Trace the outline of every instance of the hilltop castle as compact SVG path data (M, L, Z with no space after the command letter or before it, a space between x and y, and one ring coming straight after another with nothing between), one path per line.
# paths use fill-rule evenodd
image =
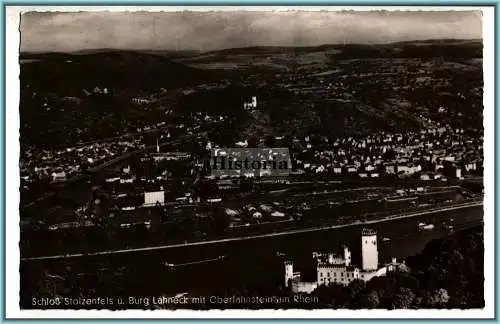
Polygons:
M320 285L339 284L347 286L349 283L356 279L367 281L375 277L381 276L385 276L387 272L398 270L404 264L399 264L394 257L392 262L378 269L378 259L377 236L376 231L369 229L363 229L361 237L362 267L361 269L351 264L351 251L346 247L344 247L344 255L340 256L330 253L326 254L313 252L313 257L317 262L317 280L314 282L309 282L301 281L300 272L293 272L293 261L285 261L285 287L291 286L293 292L311 293Z
M252 111L256 109L257 109L257 97L253 95L250 102L245 102L243 103L243 107L245 111Z

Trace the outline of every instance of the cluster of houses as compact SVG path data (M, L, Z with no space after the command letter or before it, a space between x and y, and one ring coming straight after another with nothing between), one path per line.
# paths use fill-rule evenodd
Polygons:
M351 175L363 178L376 178L382 175L417 176L422 180L433 180L448 177L461 179L466 173L474 173L481 174L483 165L482 148L482 136L470 136L465 134L463 129L454 130L449 127L437 127L415 132L408 132L396 134L380 133L363 137L354 137L338 138L331 141L325 137L315 138L314 142L311 135L301 139L293 138L292 161L296 161L294 167L304 173L326 173L340 175Z
M61 149L46 149L39 151L32 147L27 147L22 150L20 162L21 168L21 179L26 183L32 183L44 179L57 182L66 180L74 176L81 174L84 164L90 167L98 165L128 152L144 148L145 147L143 136L136 136L132 139L125 139L103 142L98 142L68 147ZM198 126L188 127L181 123L172 128L172 131L183 133L190 135L194 133L201 122L210 122L221 121L225 118L219 115L215 116L210 116L206 114L198 113L189 117L194 124L198 124ZM168 160L188 159L191 155L186 152L160 153L158 148L157 152L150 155L155 161ZM166 127L166 122L162 121L136 129L137 132L145 132L159 128ZM170 132L166 132L166 139L170 139Z
M24 157L21 160L21 179L28 183L36 181L40 179L46 178L52 181L64 181L80 173L84 164L90 167L95 166L114 158L120 155L143 147L142 141L139 137L133 140L122 140L114 142L93 143L86 145L55 150L43 150L39 152L35 152L31 150L27 150L23 153Z

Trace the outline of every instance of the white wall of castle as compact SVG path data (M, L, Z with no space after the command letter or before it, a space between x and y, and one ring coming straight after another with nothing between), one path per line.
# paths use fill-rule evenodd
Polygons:
M325 285L336 284L347 285L354 280L359 278L359 269L355 268L348 268L344 266L340 266L326 265L320 264L317 268L317 281L318 285Z
M379 269L372 271L363 271L358 268L347 267L343 266L335 266L323 264L318 266L317 271L317 282L305 282L300 280L300 273L296 272L289 272L290 276L285 276L287 284L291 282L291 288L294 293L307 293L309 294L321 285L330 285L335 284L347 286L353 281L357 279L362 280L366 282L376 277L386 276L388 271L392 270L387 268L392 265L385 266ZM393 268L392 271L395 271L395 265L392 264Z
M366 271L369 270L378 270L378 257L377 238L377 234L371 235L362 235L362 269Z
M298 280L292 282L292 292L297 293L305 293L309 294L311 293L317 288L318 284L315 282L310 282L298 281Z

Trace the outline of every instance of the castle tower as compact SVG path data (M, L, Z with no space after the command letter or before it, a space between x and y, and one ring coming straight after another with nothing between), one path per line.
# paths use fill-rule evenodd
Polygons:
M285 287L287 287L289 286L289 282L292 278L293 280L293 262L291 261L286 261L284 262L285 268Z
M353 274L353 278L355 279L359 279L360 277L360 273L359 268L355 268Z
M367 229L362 229L362 240L361 244L362 248L362 269L368 271L373 270L377 270L378 266L378 257L377 238L377 234L375 230Z
M347 267L351 265L351 253L347 247L344 247L344 254L345 266Z

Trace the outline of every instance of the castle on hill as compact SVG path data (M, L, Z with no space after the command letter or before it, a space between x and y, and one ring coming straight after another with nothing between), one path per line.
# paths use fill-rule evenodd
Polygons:
M389 272L401 270L405 267L404 263L398 263L395 257L391 263L385 265L379 268L377 240L377 234L375 230L367 229L362 229L361 238L362 265L361 269L351 264L351 251L345 246L343 256L336 255L333 253L321 253L313 252L313 257L317 262L317 280L312 282L301 281L301 277L300 272L293 272L293 261L285 261L285 286L291 288L294 293L311 293L319 286L323 285L338 284L346 286L355 279L359 279L366 282L375 277L384 276Z

